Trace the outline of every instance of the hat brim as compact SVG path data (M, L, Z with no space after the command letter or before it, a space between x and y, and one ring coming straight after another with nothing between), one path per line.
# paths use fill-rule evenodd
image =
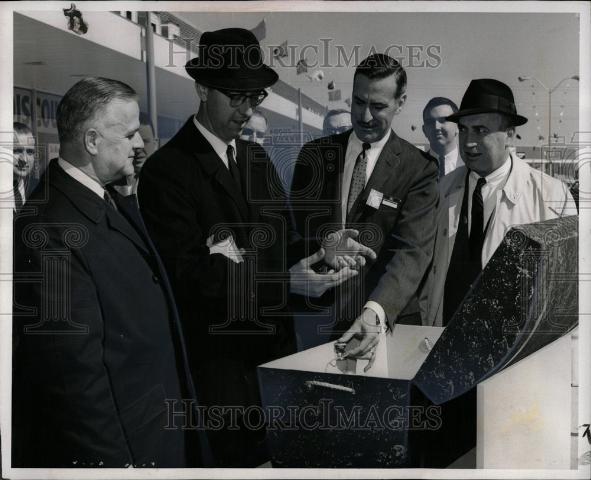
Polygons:
M499 110L495 109L485 108L474 108L468 109L461 110L445 118L449 121L456 123L458 123L459 118L471 115L486 113L499 113L504 115L511 119L513 126L519 126L525 124L528 120L527 118L517 114L514 114Z
M257 68L250 68L245 70L229 69L213 69L209 66L199 65L198 59L194 59L185 66L187 73L197 82L208 87L228 89L239 91L261 90L275 84L279 78L277 73L271 68L263 64Z

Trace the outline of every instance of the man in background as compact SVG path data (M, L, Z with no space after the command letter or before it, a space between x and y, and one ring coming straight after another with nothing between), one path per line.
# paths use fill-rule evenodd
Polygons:
M268 122L264 115L258 111L254 111L254 112L242 130L239 138L242 140L253 142L263 146L268 127Z
M18 122L14 122L13 126L14 130L13 161L13 180L14 210L18 213L24 204L28 195L31 191L31 176L35 166L35 158L36 152L35 139L31 129L25 124Z
M438 160L439 170L439 178L448 174L464 164L461 158L458 147L458 129L456 124L446 118L458 111L457 105L450 99L443 97L433 97L423 109L423 123L422 130L429 142L430 147L429 154Z
M352 128L351 115L349 111L344 109L335 109L327 111L323 123L323 136L328 136L342 133Z

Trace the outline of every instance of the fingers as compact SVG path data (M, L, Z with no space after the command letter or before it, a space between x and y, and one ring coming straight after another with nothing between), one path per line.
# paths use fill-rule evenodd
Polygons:
M374 260L378 257L377 256L374 250L360 243L358 243L359 249L358 253L371 259Z
M356 322L336 341L339 342L347 342L361 330Z
M343 239L348 238L355 238L359 235L359 231L355 229L343 229L336 233L340 233Z
M331 284L329 288L335 287L355 276L358 275L358 271L351 269L348 266L331 275L330 278Z
M366 373L372 367L375 362L376 356L376 349L373 349L371 352L370 358L368 363L364 368L364 373Z
M347 352L346 357L357 357L361 355L364 355L375 346L379 343L379 337L377 333L368 333L364 335L364 336L359 346Z
M325 251L324 248L320 248L319 250L310 256L300 260L300 262L299 262L302 267L307 268L323 259L325 255Z

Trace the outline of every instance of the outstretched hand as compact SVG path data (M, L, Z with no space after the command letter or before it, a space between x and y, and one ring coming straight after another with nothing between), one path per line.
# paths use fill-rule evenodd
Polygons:
M320 297L328 290L337 286L349 279L357 275L358 271L352 269L346 266L337 272L331 270L326 273L316 273L311 266L325 259L326 251L321 247L317 252L310 256L302 259L290 268L290 289L291 293L312 297Z
M362 267L366 264L366 257L374 261L377 256L373 250L355 240L359 236L359 231L354 229L342 229L328 235L323 239L322 246L326 252L324 259L325 263L337 271L343 268L348 267L352 269L358 269Z

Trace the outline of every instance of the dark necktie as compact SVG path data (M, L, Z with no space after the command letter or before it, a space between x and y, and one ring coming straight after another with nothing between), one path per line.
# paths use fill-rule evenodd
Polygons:
M366 152L371 146L370 144L364 142L362 146L362 150L356 159L350 186L347 205L347 214L349 214L355 202L365 187L366 181L367 157Z
M115 210L117 211L118 209L116 204L113 198L110 193L106 190L104 190L104 199L107 204Z
M472 261L480 260L484 241L484 214L482 192L482 187L486 184L486 180L483 178L479 178L472 196L471 217L471 226L469 239L470 251L470 257Z
M17 181L13 183L14 196L15 210L18 212L22 207L24 202L19 187L19 182Z
M439 178L442 178L444 175L445 177L445 155L440 155L439 158Z
M234 155L234 149L232 145L228 145L227 150L228 167L231 175L234 180L235 181L240 192L242 193L242 186L240 172L237 165Z

